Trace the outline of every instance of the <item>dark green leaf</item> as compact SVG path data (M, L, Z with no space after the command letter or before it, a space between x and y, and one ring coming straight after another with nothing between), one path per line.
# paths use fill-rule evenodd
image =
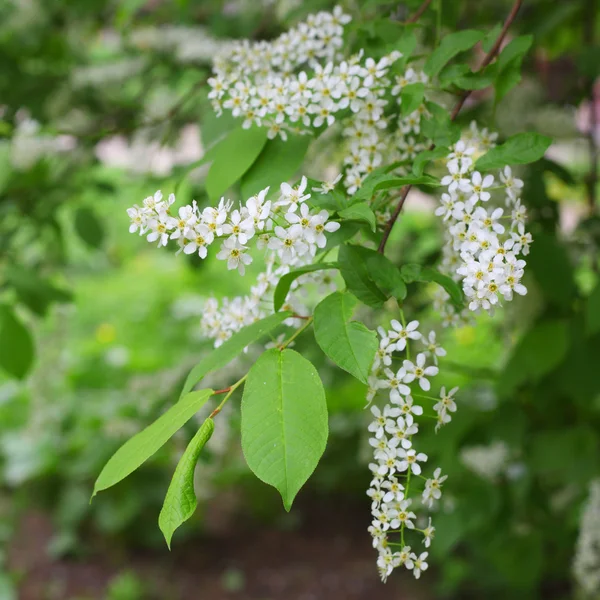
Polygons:
M104 229L95 212L91 209L87 207L80 207L75 214L74 226L77 233L86 244L93 248L100 248L104 239Z
M600 332L600 283L598 283L587 300L585 309L586 333L588 336L592 336Z
M386 293L382 292L373 280L369 271L366 260L374 251L364 252L368 249L359 246L343 245L340 249L338 257L338 261L341 273L350 292L367 305L374 307L380 307L387 299Z
M430 187L438 187L440 184L438 179L427 174L419 176L413 175L404 176L400 177L392 174L379 174L370 181L370 176L366 179L363 185L353 196L353 200L369 200L378 191L401 188L406 185L420 185Z
M12 308L6 305L0 305L0 366L5 372L14 377L21 379L25 377L31 368L34 357L34 342L30 332L12 310Z
M422 267L417 264L408 264L401 267L401 273L406 283L410 283L415 281L424 282L434 282L442 286L449 295L451 301L457 309L461 310L464 306L464 294L459 284L450 277L431 267Z
M249 198L268 186L278 189L279 184L292 178L303 163L305 154L312 139L310 136L290 136L286 142L278 137L272 140L268 140L255 162L242 178L241 185L243 198Z
M267 140L265 129L254 127L246 129L240 127L231 131L215 148L213 154L214 158L205 181L206 189L210 199L216 201L249 170L261 152Z

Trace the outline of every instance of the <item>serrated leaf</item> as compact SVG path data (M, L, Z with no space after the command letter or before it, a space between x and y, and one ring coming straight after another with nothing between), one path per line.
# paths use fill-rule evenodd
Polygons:
M400 105L400 113L405 116L415 111L423 102L425 91L425 87L423 83L415 83L406 85L402 89L400 95L401 104Z
M305 274L316 271L339 268L338 263L314 263L316 264L307 265L293 270L281 277L274 291L274 311L277 312L284 304L288 293L293 282L299 277Z
M417 264L408 264L402 266L401 273L406 283L410 283L415 281L428 283L434 282L443 287L450 297L451 301L457 309L461 310L464 306L464 294L459 284L450 277L431 267L422 267Z
M9 306L5 305L0 305L0 368L10 375L19 379L23 379L29 371L33 363L34 355L34 342L30 332Z
M356 234L362 227L358 222L344 222L340 224L340 228L333 232L327 235L327 244L321 251L325 253L349 240L356 235Z
M289 136L288 140L284 141L278 137L272 140L268 140L255 162L242 178L241 185L242 194L244 198L249 198L268 186L274 186L278 187L281 182L287 181L294 176L302 164L312 137L308 136Z
M197 500L194 488L194 471L201 451L214 432L214 422L211 418L207 418L190 442L178 463L166 494L162 509L159 515L159 526L170 550L171 541L174 531L192 516L197 506Z
M367 202L358 202L339 212L338 214L344 219L364 222L368 224L375 233L377 224L375 214Z
M130 439L118 449L105 465L95 483L92 498L100 491L110 488L132 473L157 451L206 403L213 393L212 389L207 389L188 393L153 423Z
M448 35L443 38L438 46L429 57L424 66L424 72L431 77L437 75L446 64L454 57L458 54L471 48L484 37L485 33L475 30L462 30Z
M491 149L477 160L475 164L475 169L484 171L503 168L505 165L526 164L534 162L542 158L545 152L552 142L552 138L533 132L520 133L510 137L502 144Z
M214 158L206 178L205 185L209 198L213 201L217 200L249 170L261 152L267 141L266 130L258 127L252 127L246 130L240 127L229 132L214 150Z
M421 121L422 134L433 142L437 146L449 146L455 143L460 137L461 130L459 125L451 120L448 111L436 103L430 102L426 102L427 109L431 115Z
M235 334L221 345L213 350L192 369L185 382L180 397L184 396L208 373L224 367L236 357L250 344L257 341L278 326L286 319L293 315L289 312L278 312L245 327Z
M412 168L414 175L421 176L428 163L434 160L445 157L451 152L448 147L443 146L441 147L437 147L432 150L427 150L419 153L414 159Z
M367 253L362 252L366 259L366 265L372 279L374 280L378 287L388 298L393 297L403 301L406 297L407 293L406 285L399 268L395 265L384 255L370 249Z
M273 349L263 353L247 375L241 406L241 420L242 448L248 465L258 478L276 488L281 494L285 508L289 511L295 497L314 470L325 449L328 433L327 404L323 387L316 369L309 361L293 350L287 349L281 351Z
M377 334L358 321L351 321L358 299L348 292L334 292L319 303L314 312L314 327L315 339L323 351L333 362L363 383L367 384L371 366L378 348Z
M84 242L89 246L93 248L98 248L102 245L104 238L104 229L95 212L91 209L87 207L80 207L75 214L74 226L77 233Z

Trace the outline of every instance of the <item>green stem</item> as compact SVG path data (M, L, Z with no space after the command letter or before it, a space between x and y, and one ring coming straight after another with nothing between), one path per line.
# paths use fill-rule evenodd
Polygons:
M303 325L298 329L294 333L291 337L280 346L280 349L283 350L306 329L312 324L313 317L309 317Z

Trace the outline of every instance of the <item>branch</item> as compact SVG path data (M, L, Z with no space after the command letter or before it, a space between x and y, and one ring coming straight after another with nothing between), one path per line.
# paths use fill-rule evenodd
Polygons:
M524 0L516 0L493 46L484 58L478 70L480 71L486 68L498 54L505 37L519 10ZM383 236L378 248L378 252L383 254L392 229L397 220L412 187L412 185L408 185L402 188L398 203L391 217L388 221L385 228ZM471 90L466 90L462 94L453 109L450 116L451 121L454 121L471 93ZM432 149L436 146L432 144L428 150Z
M405 24L409 24L417 22L418 20L431 4L432 0L424 0L424 1L412 16L405 21Z

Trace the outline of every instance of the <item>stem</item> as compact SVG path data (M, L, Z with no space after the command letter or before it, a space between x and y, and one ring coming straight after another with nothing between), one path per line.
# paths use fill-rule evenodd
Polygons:
M219 405L213 410L209 417L211 419L215 417L221 410L224 405L228 400L236 389L247 379L248 373L245 375L235 383L231 386L222 390L215 392L215 394L219 393L223 393L227 391L226 395Z
M288 345L306 329L312 324L313 318L312 316L307 318L306 322L298 329L294 333L291 337L280 346L281 350L285 349Z
M485 69L495 57L499 51L503 41L524 0L516 0L508 16L505 21L504 25L493 46L486 55L480 66L479 71ZM384 254L386 244L390 235L392 229L400 214L412 186L408 185L402 189L397 206L394 212L386 225L383 236L378 248L379 253ZM454 121L471 93L471 90L466 90L460 97L453 109L451 113L450 119ZM429 149L431 150L436 146L432 144Z

